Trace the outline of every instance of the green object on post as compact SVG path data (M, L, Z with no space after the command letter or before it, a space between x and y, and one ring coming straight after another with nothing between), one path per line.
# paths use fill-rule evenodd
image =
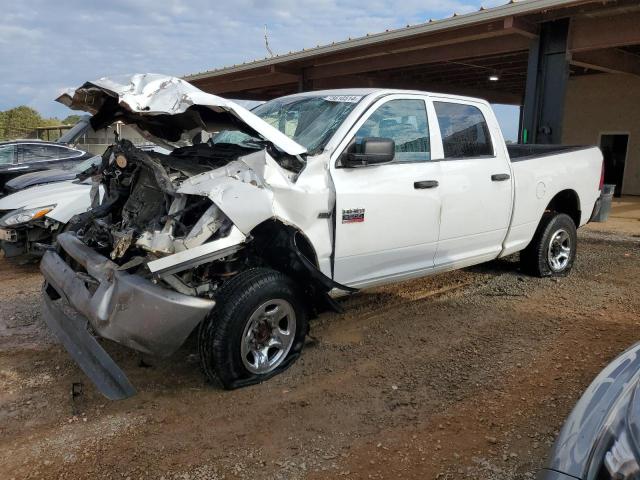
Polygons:
M528 131L525 127L523 130L522 139L524 144L527 144L528 142Z

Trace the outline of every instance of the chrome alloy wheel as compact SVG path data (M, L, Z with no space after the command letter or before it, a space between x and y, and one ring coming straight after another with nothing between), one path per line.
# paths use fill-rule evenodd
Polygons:
M293 307L288 301L281 299L273 299L262 304L252 313L244 329L241 344L241 354L243 363L247 370L255 374L265 374L277 368L286 357L294 341L296 330L296 316Z
M560 272L566 268L571 258L571 238L568 232L563 229L558 229L552 236L549 244L547 260L550 267L554 272Z

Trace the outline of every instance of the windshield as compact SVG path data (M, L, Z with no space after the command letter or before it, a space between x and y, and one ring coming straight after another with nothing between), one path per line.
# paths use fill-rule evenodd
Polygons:
M272 100L257 107L252 112L299 144L305 147L310 155L320 152L341 124L362 98L358 95L328 95L316 96L301 95ZM239 131L223 131L214 136L211 140L213 144L233 144L248 147L261 148L262 141Z

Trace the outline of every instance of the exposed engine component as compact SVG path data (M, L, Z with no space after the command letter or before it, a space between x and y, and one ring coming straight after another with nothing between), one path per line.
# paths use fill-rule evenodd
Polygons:
M87 173L95 182L104 185L106 193L99 204L97 195L92 211L78 217L74 223L73 229L85 243L113 260L124 269L143 269L146 262L199 246L206 242L227 235L232 224L220 209L206 196L177 194L177 186L188 178L229 162L232 148L216 149L206 145L182 148L169 155L139 150L126 140L121 140L106 151L99 167ZM159 280L168 284L178 291L187 292L192 295L209 295L217 287L211 280L228 275L237 259L227 259L224 264L201 266L185 273L161 276ZM233 157L251 150L236 148Z

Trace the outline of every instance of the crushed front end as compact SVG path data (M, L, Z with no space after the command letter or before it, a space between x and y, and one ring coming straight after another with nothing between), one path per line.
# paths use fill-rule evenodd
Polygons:
M248 257L241 255L245 237L207 196L180 194L177 187L187 179L228 163L230 152L217 150L204 145L179 149L170 155L142 151L123 139L106 151L101 165L91 172L95 177L95 190L101 184L105 191L101 202L96 194L92 210L71 219L68 232L59 235L57 251L46 251L41 263L41 270L45 278L43 307L45 320L80 366L108 398L124 398L134 392L125 375L113 362L94 338L94 334L147 354L167 356L175 352L213 307L216 287L237 269L248 268ZM234 151L232 158L243 152Z
M118 120L133 125L148 139L173 148L169 154L140 150L124 139L107 148L100 164L85 172L81 181L92 179L91 209L74 217L58 237L57 250L45 253L40 267L45 278L43 317L79 365L108 399L124 398L135 392L126 377L95 338L106 338L141 352L161 356L171 355L199 325L206 324L222 305L223 291L237 279L257 269L272 269L287 275L297 284L308 309L323 307L338 308L327 293L338 286L327 275L331 270L333 198L328 170L323 162L307 162L306 150L273 126L235 103L200 91L180 79L155 75L137 75L123 80L102 79L88 83L69 95L61 97L66 105L93 113L92 127L103 128ZM258 376L241 384L261 381Z
M142 352L158 355L169 355L175 351L214 305L214 301L181 294L157 285L152 281L120 269L117 264L98 254L84 244L73 233L65 233L58 237L59 251L46 251L41 263L41 270L45 278L43 290L43 315L46 322L78 364L108 399L126 398L135 392L125 375L99 344L92 333L117 342ZM71 306L76 312L69 313Z

